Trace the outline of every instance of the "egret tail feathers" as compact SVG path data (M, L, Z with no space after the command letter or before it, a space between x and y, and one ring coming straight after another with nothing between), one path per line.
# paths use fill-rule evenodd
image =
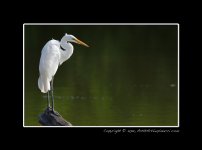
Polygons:
M44 78L40 76L38 80L38 86L42 93L47 93L50 89L50 83L47 78Z

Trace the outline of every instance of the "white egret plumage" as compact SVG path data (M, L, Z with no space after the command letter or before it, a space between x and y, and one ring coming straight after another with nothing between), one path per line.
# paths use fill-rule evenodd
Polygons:
M57 114L54 110L54 103L53 88L53 84L54 76L56 73L59 65L60 65L64 62L70 58L73 53L74 47L73 49L73 45L69 42L72 42L83 45L87 47L89 47L88 45L78 39L74 36L66 33L62 38L61 41L58 41L53 39L48 41L43 48L41 54L40 62L39 67L39 71L40 75L38 81L38 86L42 93L47 93L47 104L48 108L50 108L53 113ZM50 96L49 92L51 91L52 103L52 107L51 109L50 102Z

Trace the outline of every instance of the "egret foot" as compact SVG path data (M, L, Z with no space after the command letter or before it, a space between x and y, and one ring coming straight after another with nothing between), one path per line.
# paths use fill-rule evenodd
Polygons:
M48 112L52 111L51 107L49 107L51 106L47 107L46 111Z
M57 116L61 116L57 111L53 110L51 110L51 113Z
M47 107L46 111L48 114L52 114L57 116L61 116L57 111L53 110L52 109L51 107Z

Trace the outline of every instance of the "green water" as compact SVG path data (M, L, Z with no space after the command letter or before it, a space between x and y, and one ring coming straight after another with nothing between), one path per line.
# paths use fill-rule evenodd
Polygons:
M75 26L71 25L54 26L44 25L25 25L24 74L24 92L25 96L24 101L24 126L41 126L38 122L39 116L46 108L46 94L41 93L38 87L37 83L39 75L38 67L42 48L47 41L53 38L59 40L66 33L72 34L86 43L91 47L87 48L74 44L74 53L71 58L60 66L55 76L54 81L55 109L67 120L76 126L176 126L178 121L178 98L177 86L178 80L177 75L178 71L177 58L178 54L177 43L177 25L163 26L158 25L148 26L139 25L129 26L126 25L122 26L97 26L89 25L83 26L79 25Z

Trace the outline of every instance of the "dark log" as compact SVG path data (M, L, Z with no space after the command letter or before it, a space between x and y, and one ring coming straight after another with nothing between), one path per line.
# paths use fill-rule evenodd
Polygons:
M60 114L56 112L56 114L51 111L51 108L47 108L44 112L45 113L40 114L39 119L39 123L45 126L72 126L72 124L64 119Z

